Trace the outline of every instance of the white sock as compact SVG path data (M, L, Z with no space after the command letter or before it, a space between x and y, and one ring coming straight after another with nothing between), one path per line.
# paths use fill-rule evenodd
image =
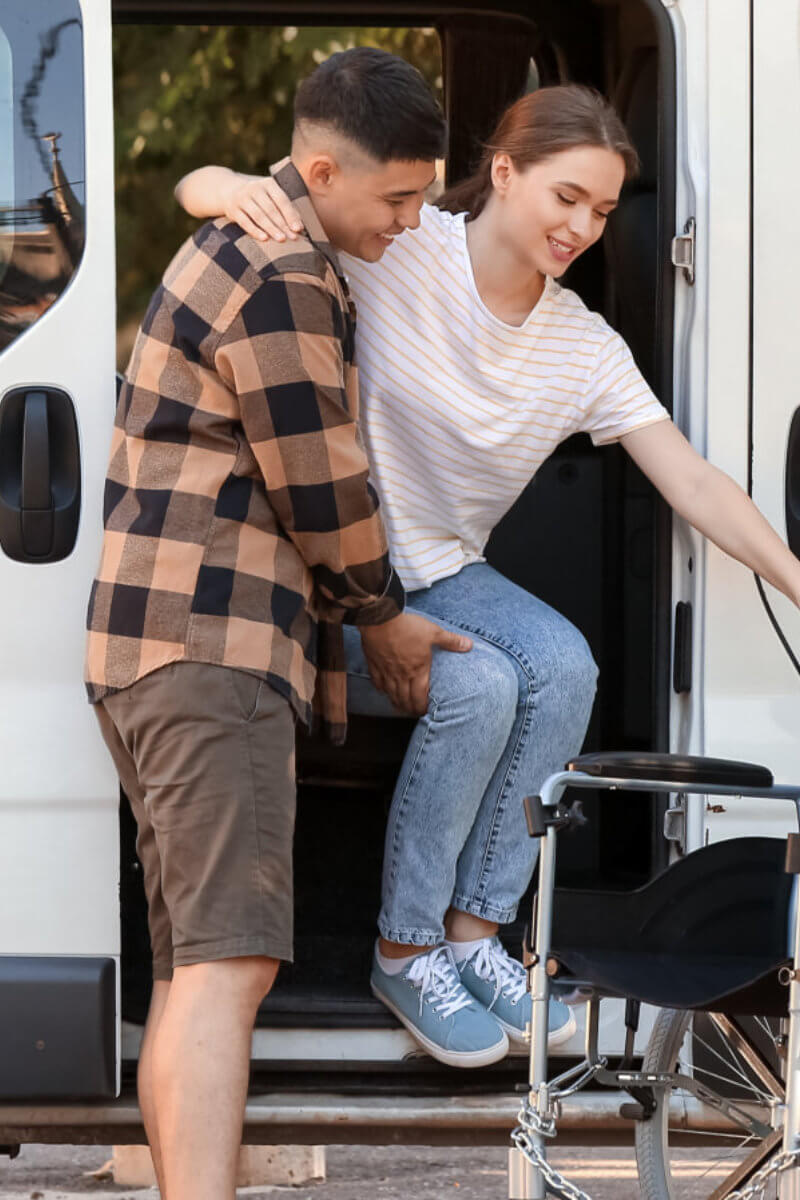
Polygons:
M391 976L398 975L417 954L412 954L399 958L391 958L384 956L381 952L376 942L375 953L375 958L380 968L387 974ZM420 947L420 953L425 953L435 947Z
M491 940L488 938L479 938L479 939L468 941L453 941L448 939L446 943L450 948L457 964L464 962L474 954L484 942Z

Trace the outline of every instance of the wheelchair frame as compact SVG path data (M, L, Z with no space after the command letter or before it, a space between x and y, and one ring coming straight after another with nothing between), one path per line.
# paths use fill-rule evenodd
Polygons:
M656 1090L687 1081L676 1074L652 1076L630 1070L610 1070L598 1051L597 1036L600 994L593 995L588 1002L585 1061L549 1082L547 1076L547 1048L550 983L547 968L551 947L557 831L570 822L569 814L556 812L565 788L709 795L780 799L794 802L800 829L800 785L745 786L707 782L700 778L653 779L635 775L637 755L630 755L627 771L624 755L613 755L613 762L621 768L619 776L589 773L576 768L552 774L542 786L541 794L526 803L530 835L541 838L537 894L534 904L532 926L536 933L529 965L529 982L532 998L532 1022L528 1088L509 1155L509 1200L541 1200L550 1193L571 1200L585 1200L586 1194L554 1170L547 1162L546 1143L555 1136L559 1099L573 1093L592 1080L625 1088L641 1086ZM786 1072L785 1100L770 1132L783 1126L782 1149L757 1176L780 1175L780 1200L800 1200L800 903L793 903L792 964L784 977L789 986L789 1037ZM755 1175L748 1186L729 1194L730 1198L760 1195ZM737 1105L727 1103L732 1112Z

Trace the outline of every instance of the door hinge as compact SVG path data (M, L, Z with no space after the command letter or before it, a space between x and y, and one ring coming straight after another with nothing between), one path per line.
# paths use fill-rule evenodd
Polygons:
M672 797L673 804L665 811L663 833L666 840L676 843L680 853L684 853L686 846L686 813L684 797Z
M691 287L695 281L695 244L696 222L694 217L690 217L685 224L683 234L673 237L671 245L671 261L674 266L683 270L686 281Z

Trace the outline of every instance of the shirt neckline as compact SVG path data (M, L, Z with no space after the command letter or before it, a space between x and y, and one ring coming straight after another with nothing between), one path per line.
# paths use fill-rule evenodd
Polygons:
M302 219L307 236L312 243L330 262L340 279L345 279L337 250L330 241L315 210L310 196L301 175L292 161L289 155L269 167L269 172L294 205Z
M454 227L461 244L461 250L466 275L470 292L481 312L488 320L499 328L514 333L519 333L525 331L541 307L545 299L553 293L554 281L550 275L546 275L543 290L538 300L527 316L522 324L518 325L505 322L491 311L484 302L476 285L473 268L466 237L466 213L458 213L454 221Z

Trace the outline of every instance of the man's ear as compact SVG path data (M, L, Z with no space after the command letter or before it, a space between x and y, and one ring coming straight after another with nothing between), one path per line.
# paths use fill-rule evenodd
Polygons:
M310 194L322 197L329 194L332 186L340 172L340 168L331 154L320 152L312 156L304 172L305 180Z

